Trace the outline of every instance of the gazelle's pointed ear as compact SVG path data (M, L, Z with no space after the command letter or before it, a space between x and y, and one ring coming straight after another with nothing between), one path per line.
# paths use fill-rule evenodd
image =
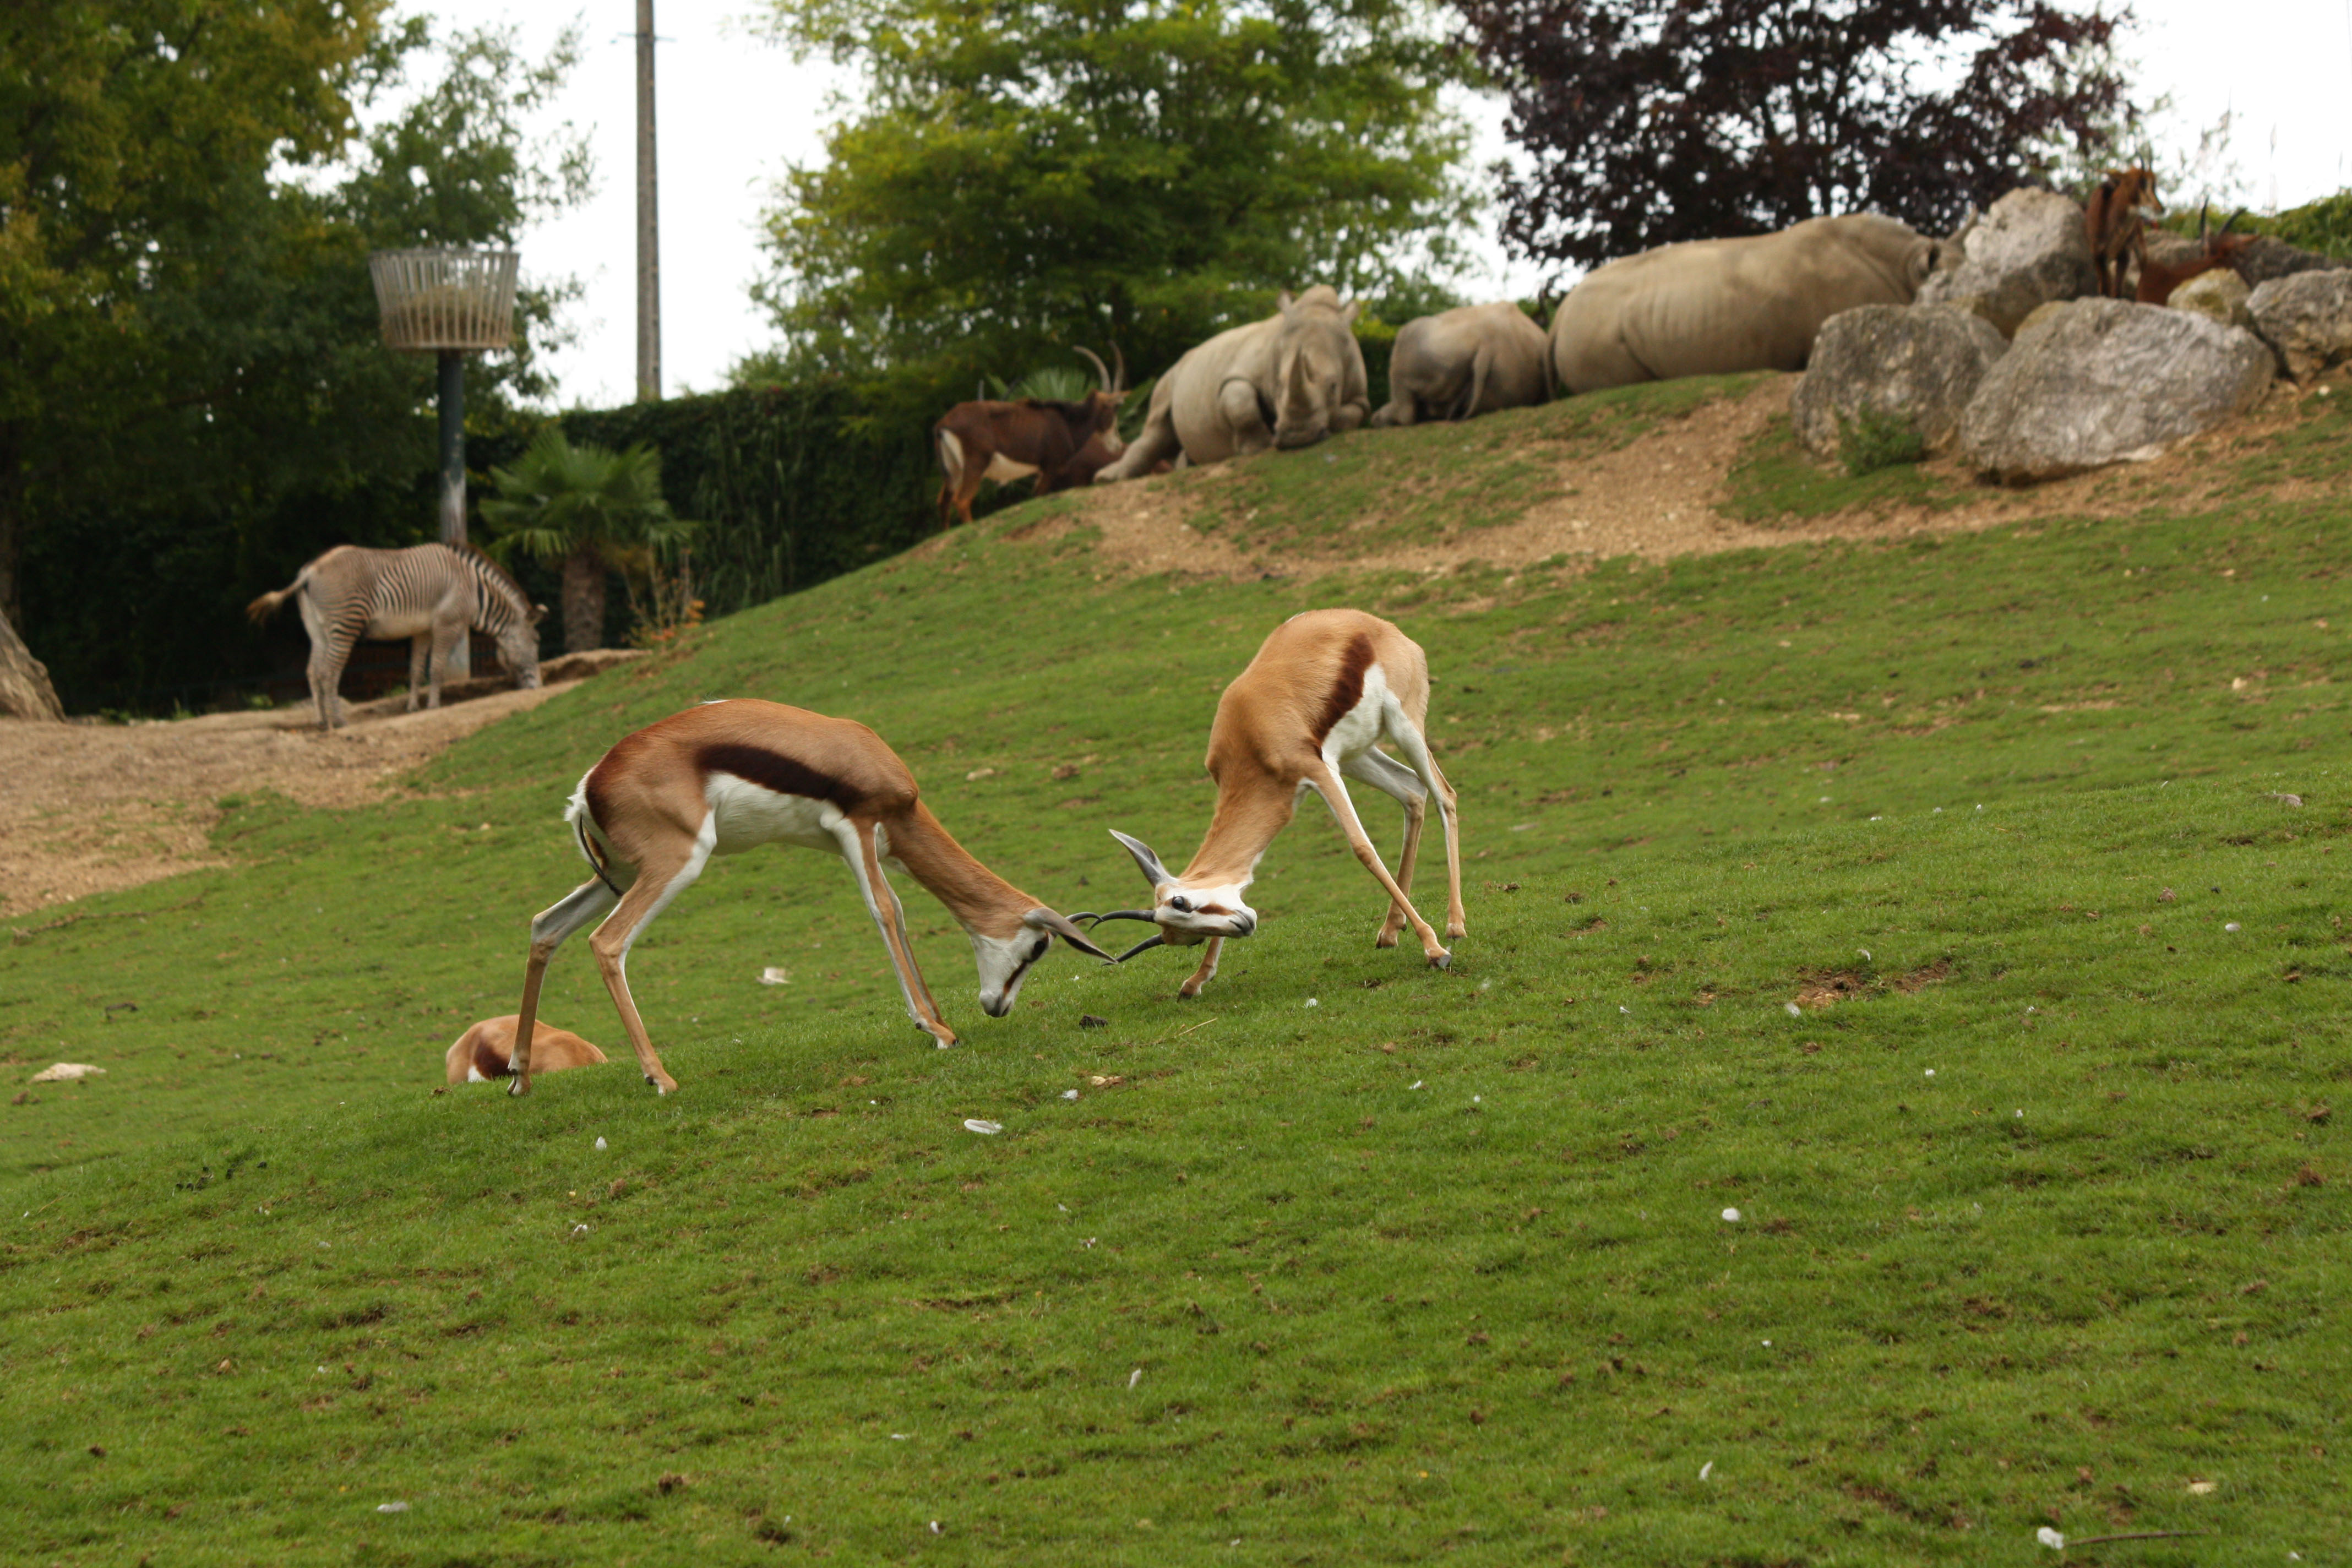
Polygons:
M1131 855L1150 884L1156 889L1161 883L1176 879L1167 870L1150 847L1138 839L1115 830L1110 833Z
M1112 955L1091 942L1087 935L1068 920L1051 909L1041 907L1028 911L1024 918L1024 923L1032 929L1045 931L1061 938L1071 946L1090 956L1108 962L1116 962Z

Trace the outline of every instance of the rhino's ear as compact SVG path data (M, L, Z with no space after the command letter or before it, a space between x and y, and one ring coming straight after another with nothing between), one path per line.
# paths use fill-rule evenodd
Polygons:
M1361 308L1361 300L1351 300L1345 303L1340 313L1342 324L1352 325L1358 318Z
M1286 316L1291 312L1296 302L1293 295L1288 289L1283 289L1278 295L1276 302L1278 311Z

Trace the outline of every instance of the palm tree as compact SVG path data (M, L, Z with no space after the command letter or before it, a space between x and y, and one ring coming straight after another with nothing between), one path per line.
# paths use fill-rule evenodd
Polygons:
M589 443L575 447L552 425L537 436L515 467L489 471L498 494L482 500L481 513L499 532L489 550L503 559L518 550L539 560L562 563L562 605L566 653L601 647L605 605L607 568L648 570L654 556L685 543L695 525L676 518L660 491L660 452L642 442L618 453Z

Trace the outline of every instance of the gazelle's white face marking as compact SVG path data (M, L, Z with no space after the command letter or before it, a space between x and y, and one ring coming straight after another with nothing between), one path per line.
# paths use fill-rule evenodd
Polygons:
M975 931L970 933L981 984L978 1001L990 1017L1003 1018L1013 1009L1021 984L1029 970L1045 957L1053 942L1050 932L1024 926L1009 938L990 937Z
M1244 883L1231 883L1213 887L1192 888L1176 879L1155 886L1153 918L1171 945L1189 945L1209 937L1237 939L1252 935L1259 920L1256 911L1244 900Z

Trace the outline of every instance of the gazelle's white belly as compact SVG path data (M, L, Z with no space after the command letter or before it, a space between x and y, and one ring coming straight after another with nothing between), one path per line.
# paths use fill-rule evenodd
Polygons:
M1324 757L1334 765L1372 748L1381 741L1390 692L1381 666L1375 662L1365 670L1361 697L1326 735L1322 750Z
M983 477L1001 484L1038 473L1037 466L1014 461L1000 454L993 455Z
M778 842L839 854L838 830L846 818L831 802L774 791L725 772L713 772L706 784L706 798L712 813L715 854L735 854L768 842Z

